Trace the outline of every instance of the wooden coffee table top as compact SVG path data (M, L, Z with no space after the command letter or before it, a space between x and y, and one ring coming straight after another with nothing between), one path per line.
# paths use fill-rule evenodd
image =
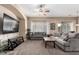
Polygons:
M44 41L55 41L55 39L52 35L52 37L44 37Z
M55 39L56 41L55 37L51 36L53 37L44 37L45 47L46 49L47 45L48 42L53 42L54 46L53 46L55 49Z

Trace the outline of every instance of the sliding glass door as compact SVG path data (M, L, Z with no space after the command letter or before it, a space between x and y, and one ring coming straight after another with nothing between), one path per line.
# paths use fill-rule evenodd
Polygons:
M62 22L61 28L61 32L66 33L70 31L71 31L75 30L73 28L73 22Z

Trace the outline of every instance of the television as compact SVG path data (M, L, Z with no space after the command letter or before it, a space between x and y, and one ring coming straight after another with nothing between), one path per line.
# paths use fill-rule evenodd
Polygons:
M6 14L4 14L3 17L3 33L14 33L19 31L19 21L18 21L10 16Z

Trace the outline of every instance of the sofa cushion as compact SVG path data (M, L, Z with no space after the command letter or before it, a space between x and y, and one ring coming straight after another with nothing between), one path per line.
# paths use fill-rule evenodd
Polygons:
M69 39L70 39L68 34L67 33L66 38L62 39L65 41L69 41Z
M65 41L62 39L58 37L54 37L56 38L56 42L60 43L60 44L65 46L69 46L69 43L66 41Z
M69 37L70 38L74 38L77 33L68 33Z
M62 44L63 46L65 42L65 40L64 42L61 38L57 38L57 40L56 41Z
M75 38L78 38L79 40L79 34L78 32L75 36Z
M30 38L41 38L47 35L46 34L45 32L31 32L30 34Z
M61 35L61 33L57 32L59 33L53 33L52 35L56 37L60 37Z
M60 38L66 41L68 40L68 34L67 33L63 33Z
M62 35L60 38L64 40L67 36L66 35Z

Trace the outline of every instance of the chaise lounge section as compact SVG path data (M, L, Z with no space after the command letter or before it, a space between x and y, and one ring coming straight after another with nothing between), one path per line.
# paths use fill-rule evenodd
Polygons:
M79 51L79 33L66 33L68 34L63 34L59 37L55 37L56 39L56 40L55 44L63 50L66 51Z

